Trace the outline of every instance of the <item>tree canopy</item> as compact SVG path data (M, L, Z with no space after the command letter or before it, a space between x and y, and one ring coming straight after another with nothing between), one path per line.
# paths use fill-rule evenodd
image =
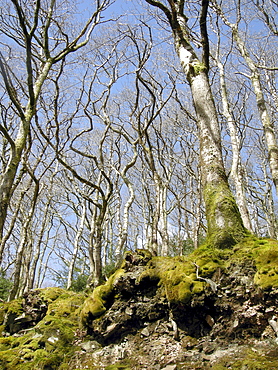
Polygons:
M28 290L57 282L68 288L88 278L88 285L98 285L113 269L126 251L144 248L163 256L184 255L204 242L214 248L229 248L249 234L277 239L277 194L278 172L277 121L278 98L277 91L277 4L272 0L194 1L170 0L69 2L62 0L31 1L4 0L0 13L0 162L0 252L1 274L13 283L10 300Z

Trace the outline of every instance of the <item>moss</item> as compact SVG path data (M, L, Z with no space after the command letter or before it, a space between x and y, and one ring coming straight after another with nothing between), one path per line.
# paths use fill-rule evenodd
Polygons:
M278 364L277 353L276 349L271 351L268 353L264 351L263 354L258 350L255 350L251 348L246 348L238 353L231 355L227 355L218 360L211 368L213 370L220 370L225 369L240 370L244 369L253 370L273 370L278 368Z
M278 242L274 240L264 240L259 242L253 252L255 260L257 271L254 278L254 282L258 285L264 289L268 289L272 287L278 287Z
M74 358L75 351L81 350L74 345L76 338L76 333L79 328L79 316L95 318L109 308L115 294L114 287L120 277L126 272L122 269L118 269L108 280L105 284L96 288L90 297L85 300L85 295L66 291L59 288L39 289L41 297L48 302L48 309L46 315L37 325L22 336L18 337L12 336L0 338L0 369L11 370L26 370L69 369L70 360ZM194 295L202 295L209 284L196 277L196 265L199 265L199 275L204 278L210 278L215 281L218 270L226 271L235 266L254 266L254 281L261 289L269 289L273 287L278 287L278 241L269 239L257 238L250 235L230 249L221 249L213 248L208 244L202 246L189 255L182 257L154 257L150 259L137 281L138 285L151 281L157 283L159 288L157 292L168 299L169 303L179 303L188 304ZM278 359L267 355L262 358L252 351L248 351L236 359L231 357L223 358L213 365L212 369L219 370L226 368L237 369L247 368L253 370L260 369L264 370L278 368ZM16 300L12 302L1 304L0 317L4 320L5 313L9 310L19 315L22 313L22 300ZM135 367L129 362L120 362L105 368L109 370L117 369L130 369ZM92 359L87 357L82 363L83 368L97 369Z
M152 259L148 265L148 268L142 272L139 281L148 280L157 281L158 285L164 288L164 293L170 303L176 303L181 302L185 304L189 302L193 294L203 294L206 284L203 280L197 279L195 262L200 268L199 275L206 278L210 277L219 269L224 269L224 264L220 257L225 255L225 251L220 251L207 247L203 247L184 257L156 257Z
M245 263L246 264L253 265L255 270L254 283L262 289L278 288L278 241L265 238L258 238L254 236L247 236L242 242L237 244L233 249L232 254L226 262L227 269L232 265L241 264Z
M48 302L48 309L45 317L34 327L25 334L18 337L11 336L0 339L0 368L7 370L37 370L58 369L63 362L67 364L77 347L73 344L75 340L75 334L79 327L79 323L80 307L83 303L85 299L84 295L66 291L59 288L48 288L39 290L41 297ZM10 309L15 309L16 305L12 301L9 305ZM17 305L22 301L18 300Z
M132 370L133 368L127 365L120 365L114 364L116 365L110 365L106 367L105 366L105 370Z
M63 297L67 297L71 295L71 292L70 292L58 287L50 287L48 288L42 289L38 289L40 292L40 296L45 300L48 302L52 302L63 296Z
M2 324L4 320L5 316L7 312L15 313L18 317L19 316L23 313L22 300L23 299L15 299L14 301L8 302L3 303L0 310L0 323Z
M194 281L193 284L192 290L192 294L199 294L203 292L204 290L205 283L201 281Z
M198 63L194 63L193 67L194 71L194 75L196 76L200 74L202 72L206 71L207 69L205 64L200 62Z
M80 312L80 307L83 303L85 299L84 295L81 293L75 293L68 291L63 291L63 293L59 295L60 296L49 304L48 308L47 315L62 317L67 317L76 320L76 313Z
M134 369L135 365L135 363L133 359L132 358L128 360L128 359L123 360L111 365L106 366L105 369L106 370L130 370Z
M20 338L15 337L11 336L7 337L1 337L0 340L0 351L18 347L21 343Z
M170 301L174 301L175 299L177 304L179 302L187 304L191 298L192 294L192 290L191 289L193 285L192 282L193 281L189 278L185 279L178 285L176 292L175 289L172 289L173 297L170 297L169 294L170 289L168 289L168 300Z
M184 304L189 303L193 295L201 295L210 285L200 278L212 279L217 283L216 279L217 273L228 271L232 266L253 265L256 273L254 277L254 282L263 289L267 289L271 287L278 287L278 242L274 240L262 239L246 234L248 235L232 248L219 249L211 246L208 242L189 255L181 257L152 257L147 264L145 268L137 279L137 283L143 285L153 281L158 285L160 294L166 297L169 303L177 304L180 302ZM113 289L117 280L125 271L122 268L109 278L105 285L97 287L94 291L91 297L88 298L83 306L81 314L83 325L88 326L93 319L102 315L111 303L114 297ZM199 279L196 275L197 265L198 267ZM137 261L135 256L133 259Z
M142 259L148 259L148 260L152 258L153 255L152 254L149 250L145 249L136 249L137 256L138 255L142 257Z
M245 238L248 232L244 227L242 221L236 202L225 180L226 175L222 174L223 182L218 184L215 186L207 185L204 191L204 197L206 205L206 217L208 224L207 244L208 244L216 248L230 248Z
M212 278L217 271L224 271L229 270L231 266L238 265L245 265L250 264L254 266L256 273L254 277L254 283L264 289L268 289L271 287L278 287L278 241L274 240L258 238L249 234L232 248L220 249L211 247L209 243L202 246L189 255L184 257L154 257L140 276L140 280L148 279L152 281L157 281L158 285L164 289L164 293L170 303L182 302L185 303L189 302L193 294L202 294L208 283L196 278L196 265L199 265L199 276L205 278Z
M86 299L82 308L81 313L81 321L83 326L87 326L90 321L90 317L95 318L100 316L106 311L108 303L112 299L114 287L116 282L124 273L124 269L119 269L112 275L109 278L105 284L97 287L93 291L91 296Z

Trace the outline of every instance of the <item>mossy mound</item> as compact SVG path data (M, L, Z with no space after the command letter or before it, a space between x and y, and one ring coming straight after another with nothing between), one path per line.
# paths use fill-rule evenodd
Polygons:
M123 269L119 269L112 275L110 277L104 285L99 286L95 288L92 294L85 302L82 308L81 313L81 321L84 326L88 325L91 320L96 318L102 315L106 311L106 307L114 296L114 288L117 282L121 275L123 275L125 271Z
M189 256L181 257L154 257L139 277L139 282L156 281L165 295L169 303L181 303L185 304L188 303L194 294L201 294L204 290L207 284L205 280L201 279L211 278L216 271L220 268L224 268L222 258L225 254L224 251L205 248L200 248ZM199 273L199 278L196 276L197 268Z
M206 289L210 289L214 290L218 283L218 276L224 273L228 275L230 269L235 266L252 264L254 272L252 277L254 285L262 289L278 288L278 242L275 240L247 236L239 243L232 248L221 249L213 248L209 245L203 245L188 256L168 257L152 257L148 251L141 250L133 255L128 253L120 269L115 272L104 285L97 287L86 301L82 309L81 314L82 321L85 326L96 318L104 314L111 304L117 291L116 287L119 280L132 269L137 271L136 284L140 285L157 284L160 294L165 296L170 304L186 304L191 301L192 297L204 293ZM139 267L143 265L145 265L143 269ZM134 265L131 264L135 261Z
M250 263L254 265L256 272L254 276L254 284L264 290L278 287L278 241L276 240L264 238L258 238L251 236L246 238L240 243L235 246L233 250L234 252L230 257L226 264L227 268L232 264L241 263L245 261Z
M83 303L85 299L84 295L71 292L58 288L49 288L36 291L43 301L47 302L47 310L45 316L34 326L13 335L5 334L5 337L0 337L0 370L24 370L67 369L68 360L69 360L77 348L74 344L77 335L79 331L80 313L80 307ZM22 299L7 303L3 303L0 308L0 320L1 328L5 329L5 318L11 310L19 317L23 315L23 308Z
M130 361L137 361L136 352L109 363L112 349L118 353L120 344L113 347L113 341L116 336L119 344L127 333L130 343L136 336L138 348L149 341L150 355L155 349L154 343L162 336L168 344L170 339L165 339L169 322L173 325L172 319L180 326L181 336L189 335L198 341L204 333L213 339L222 333L226 347L225 333L234 333L242 339L248 327L257 326L258 338L268 325L268 320L273 318L276 313L276 293L278 286L278 241L248 236L232 248L219 249L204 245L187 256L175 257L153 257L150 252L142 250L132 253L127 253L121 266L108 280L105 284L96 288L87 299L84 294L71 292L58 288L49 288L30 292L27 297L0 304L0 329L3 335L0 339L0 369L7 370L58 370L82 368L99 369L94 350L81 350L81 345L86 332L80 325L81 321L93 333L89 340L103 338L103 343L99 342L98 352L109 353L103 369L125 369L134 368ZM278 367L276 358L266 348L261 356L248 345L238 358L227 353L214 363L212 368L218 370L223 368L240 369L244 366L249 369L270 369ZM26 300L36 308L36 301L45 306L45 311L39 321L12 334L8 332L7 317L18 319L32 313L26 311ZM169 332L172 345L178 348L181 342L174 341L174 325ZM277 348L276 334L272 334L273 348ZM199 348L194 352L193 346L192 352L201 362ZM239 289L243 277L248 277L248 282ZM253 330L248 330L249 336L253 335ZM193 369L184 364L184 369ZM181 351L187 351L191 346L185 348ZM130 347L122 347L128 352ZM217 285L216 291L212 283ZM123 337L118 335L121 330ZM179 320L181 314L185 315Z

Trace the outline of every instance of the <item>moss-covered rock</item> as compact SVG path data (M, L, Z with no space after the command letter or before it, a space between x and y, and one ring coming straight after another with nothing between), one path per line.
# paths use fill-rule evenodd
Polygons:
M149 369L159 363L162 367L173 358L181 369L194 369L193 364L202 368L205 362L211 360L211 368L217 370L226 368L237 369L276 369L275 347L277 349L276 334L272 326L278 315L277 307L278 301L278 241L254 237L249 235L231 248L214 248L209 244L204 245L186 257L153 257L149 251L139 250L135 253L127 253L120 269L110 276L105 284L96 288L88 298L83 293L74 293L58 288L49 288L30 292L27 297L8 303L0 303L0 325L5 333L0 339L0 370L45 370L49 369L68 370L87 368L93 370L141 368L143 362ZM45 305L46 311L40 320L12 335L7 334L7 316L21 317L36 304ZM90 337L86 340L94 345L81 346L82 340L86 333L80 325L81 321L84 326L89 329ZM242 341L230 346L230 341ZM220 352L216 349L223 343L223 347ZM165 360L160 360L162 351ZM261 345L266 345L260 353ZM215 291L213 283L218 287Z
M85 299L84 295L71 292L58 288L48 288L35 291L41 300L47 303L47 311L43 318L35 325L20 331L16 336L9 335L4 337L0 337L0 369L7 370L30 370L59 369L63 363L67 363L77 348L74 344L80 324L80 307L83 303ZM4 323L6 315L12 311L19 316L24 314L24 299L18 300L3 304L0 310L0 316ZM30 292L33 300L34 291Z
M105 312L110 300L113 299L114 292L114 288L118 280L124 273L124 269L119 269L112 275L109 278L105 284L95 288L91 296L87 298L82 308L81 313L81 321L84 326L90 326L90 321L97 317L101 316Z
M86 301L81 312L82 323L86 326L90 326L92 321L106 312L107 308L111 305L117 290L115 288L122 277L129 273L133 268L136 273L136 277L134 274L135 284L140 285L156 284L160 288L159 293L161 296L165 296L169 304L186 304L190 302L193 296L200 295L204 293L206 289L213 289L212 283L218 284L219 277L225 273L229 274L229 269L233 266L251 263L254 267L254 272L251 278L255 284L262 289L268 289L272 287L278 287L278 242L273 240L258 238L251 236L246 236L241 242L236 244L233 248L220 249L212 247L208 244L204 245L196 250L188 256L170 257L152 257L149 251L141 250L134 254L128 253L126 256L121 268L114 273L104 285L97 287ZM145 266L141 270L139 266Z

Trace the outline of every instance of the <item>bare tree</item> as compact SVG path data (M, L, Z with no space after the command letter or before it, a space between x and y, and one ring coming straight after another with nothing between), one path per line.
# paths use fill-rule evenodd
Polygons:
M2 8L0 27L5 47L0 55L0 71L7 94L7 100L17 115L16 126L12 132L7 126L0 124L0 132L7 142L9 147L9 158L2 172L0 180L0 240L2 239L4 224L6 219L8 206L13 192L13 186L30 131L31 122L37 111L37 105L44 84L54 65L64 60L68 54L75 52L87 44L94 29L100 20L100 14L108 5L110 1L97 2L96 9L74 36L69 35L73 32L63 28L63 19L59 19L59 9L55 0L51 0L48 9L44 7L40 0L25 3L24 7L18 0L8 0ZM16 52L22 53L22 62L17 70L23 69L22 77L16 73L9 63L9 58ZM16 45L19 50L13 51L11 46L5 40L11 41L11 45ZM6 6L6 12L3 11Z
M229 21L225 14L216 0L214 0L213 3L217 12L225 24L231 29L233 37L239 50L249 69L251 74L249 77L252 83L254 91L256 97L257 107L263 127L266 140L266 144L268 149L269 163L274 184L276 188L276 192L278 193L278 149L277 138L273 121L270 117L262 86L261 77L258 66L253 59L244 40L241 35L240 29L241 13L241 4L239 3L237 7L237 18L235 23Z
M229 99L228 92L225 75L225 69L224 65L221 60L220 49L220 31L218 27L218 42L216 54L215 58L219 73L220 84L221 98L222 98L223 114L226 119L228 125L231 142L232 150L232 155L231 176L235 186L236 192L236 198L239 209L244 225L247 230L252 231L252 226L249 213L246 199L245 184L245 179L246 175L242 163L240 149L240 139L238 133L237 126L233 115L231 109L231 105Z

